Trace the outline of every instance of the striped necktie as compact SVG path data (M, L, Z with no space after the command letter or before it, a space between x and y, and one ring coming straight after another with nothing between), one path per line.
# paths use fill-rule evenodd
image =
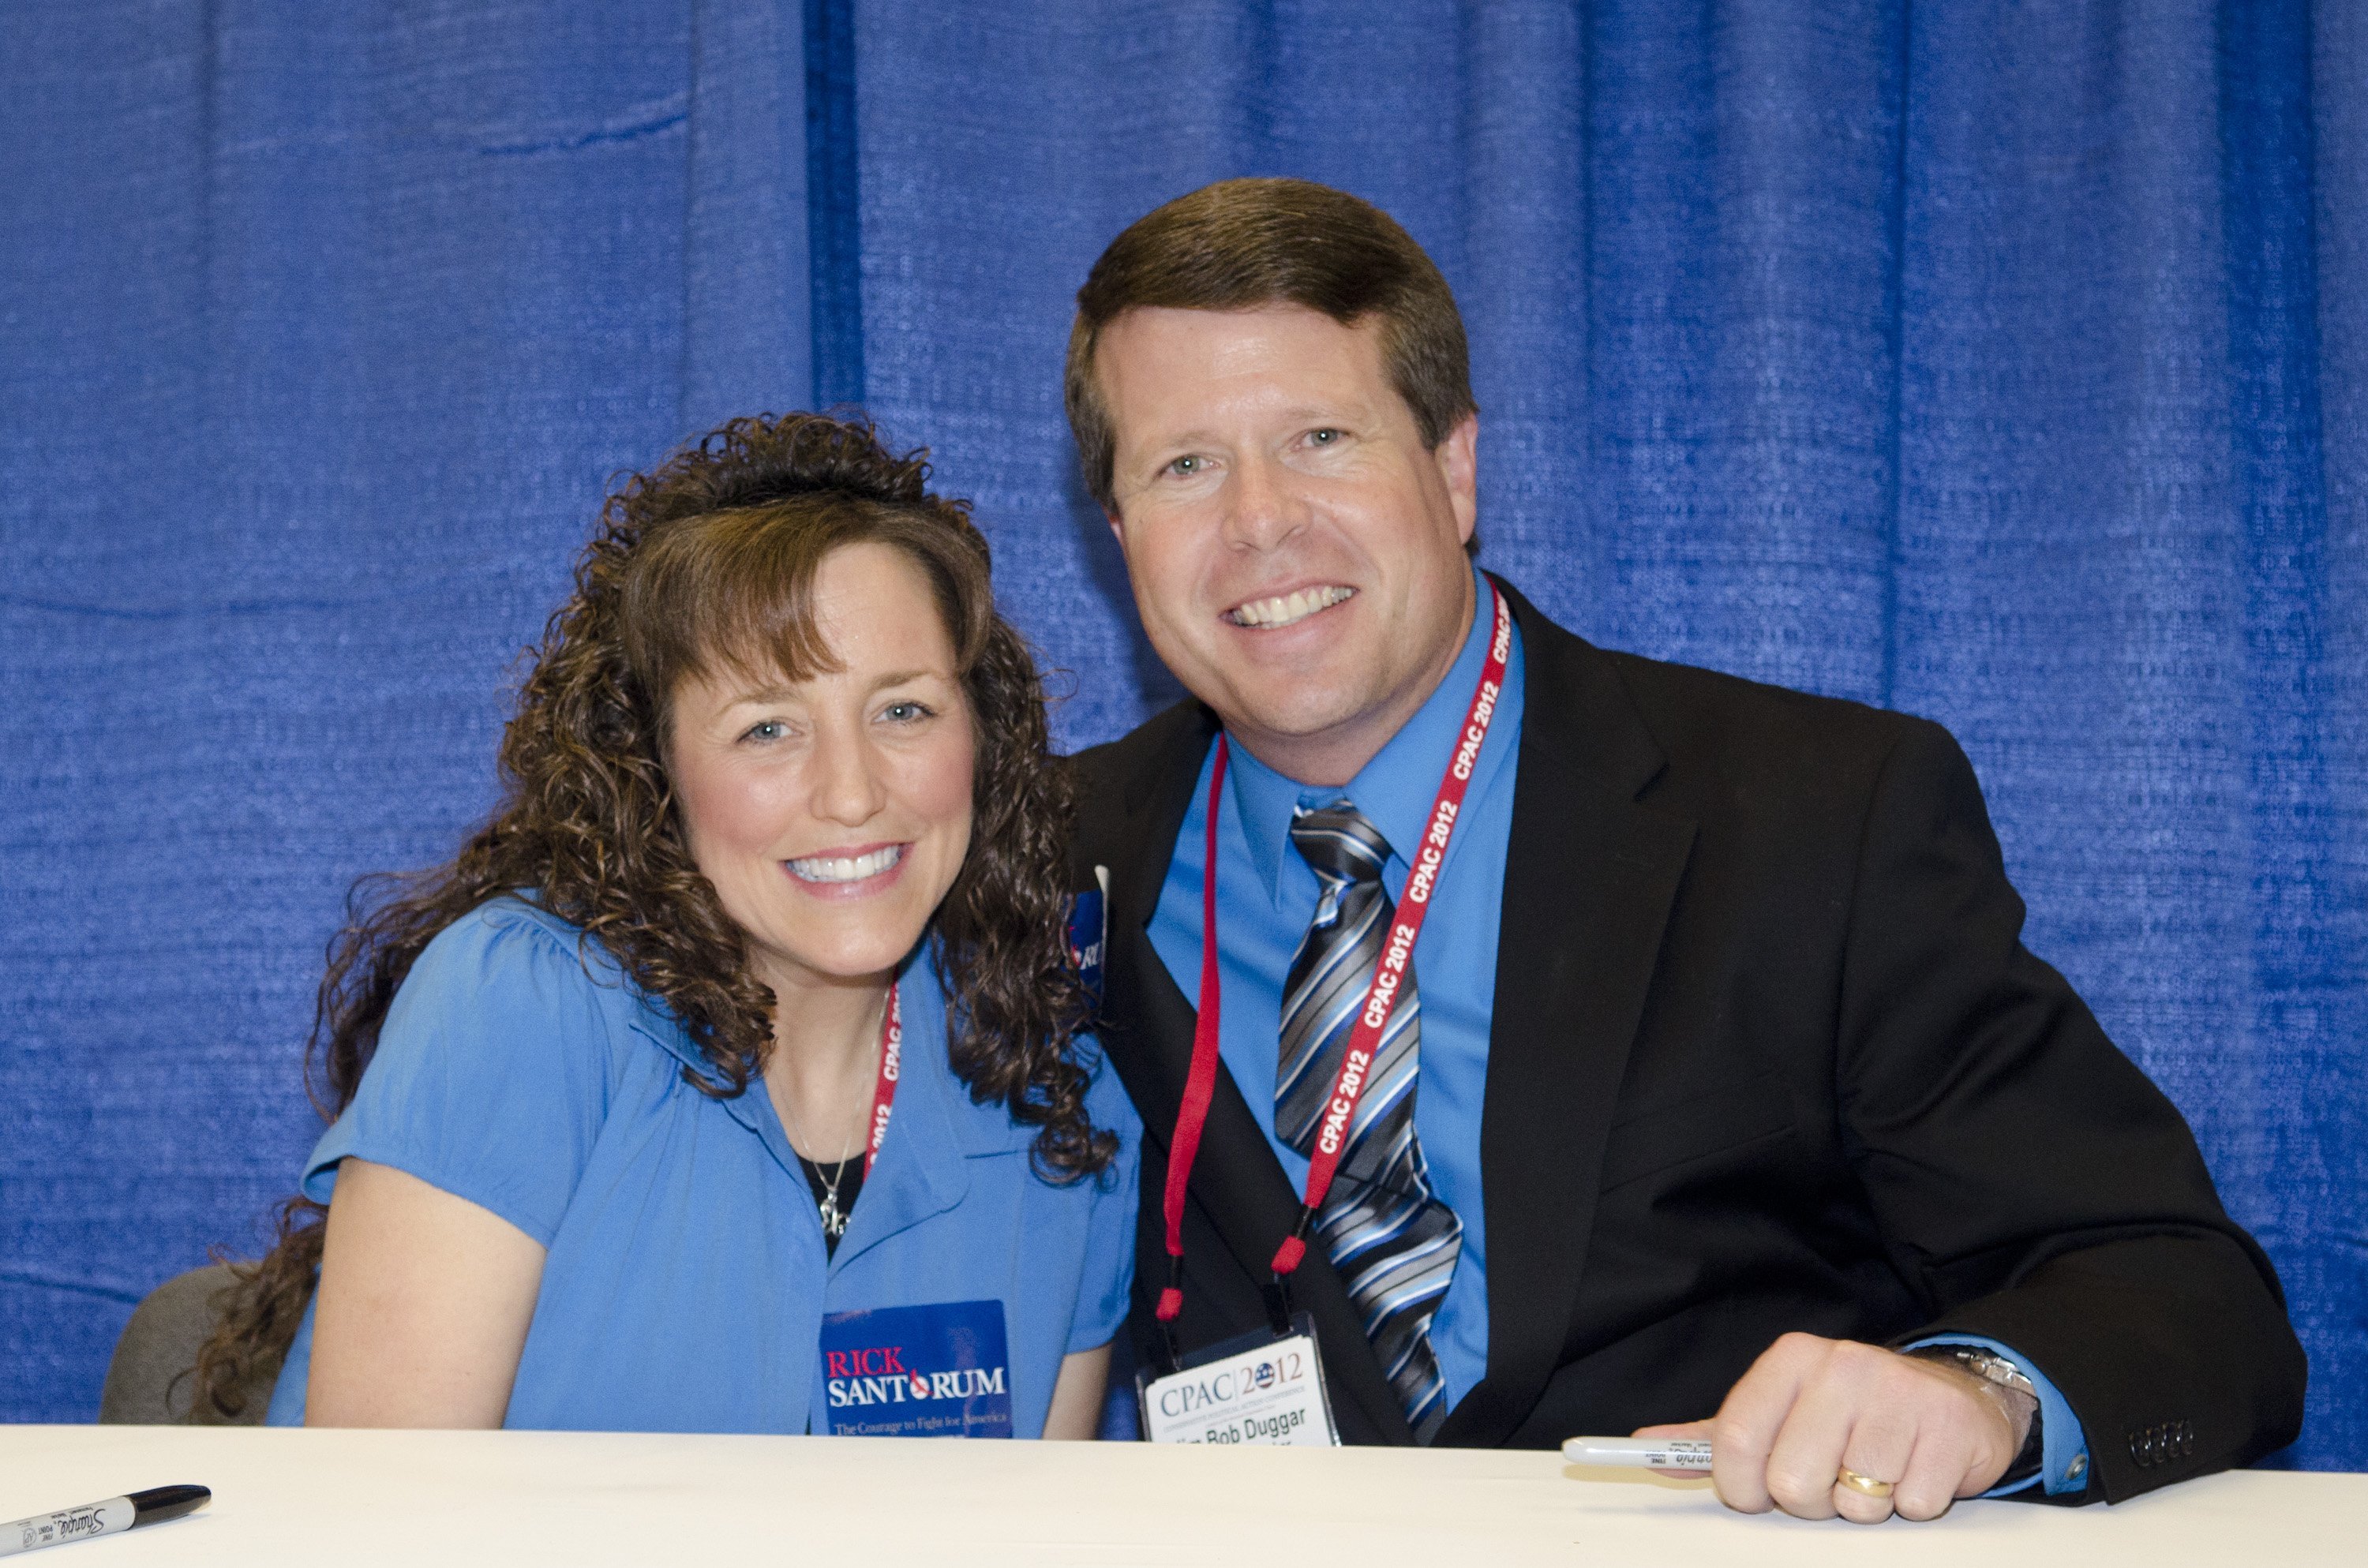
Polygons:
M1419 1036L1419 993L1410 966L1349 1128L1345 1152L1317 1221L1317 1235L1340 1276L1418 1441L1429 1442L1446 1415L1445 1391L1430 1340L1430 1324L1451 1280L1460 1250L1463 1223L1433 1193L1414 1122ZM1323 884L1315 914L1287 973L1281 1018L1276 1102L1276 1131L1294 1150L1309 1153L1395 911L1381 878L1391 846L1362 813L1346 801L1294 813L1292 841Z

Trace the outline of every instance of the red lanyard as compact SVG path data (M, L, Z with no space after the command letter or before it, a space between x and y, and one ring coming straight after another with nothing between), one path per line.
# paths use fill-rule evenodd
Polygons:
M902 1031L898 985L892 981L883 1015L881 1054L865 1157L864 1175L868 1179L884 1140L893 1110L900 1072Z
M1457 747L1443 776L1389 934L1375 967L1365 1006L1353 1028L1316 1137L1300 1217L1270 1264L1278 1278L1293 1272L1305 1254L1305 1239L1336 1173L1368 1074L1397 999L1421 926L1427 915L1455 823L1502 690L1510 648L1511 620L1503 595L1491 585L1493 633ZM1173 1322L1181 1312L1182 1219L1189 1179L1212 1099L1220 1058L1221 989L1216 914L1218 820L1229 751L1226 736L1219 733L1209 788L1203 878L1201 971L1193 1052L1169 1151L1163 1205L1170 1277L1155 1311L1158 1321Z

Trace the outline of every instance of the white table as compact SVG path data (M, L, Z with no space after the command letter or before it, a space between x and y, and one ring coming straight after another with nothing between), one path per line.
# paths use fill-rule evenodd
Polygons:
M43 1568L150 1563L331 1565L517 1563L791 1562L851 1568L896 1562L1190 1563L1222 1568L1377 1563L1754 1564L1961 1563L1978 1568L2251 1562L2273 1568L2368 1562L2368 1475L2248 1472L2206 1477L2119 1506L2068 1510L1976 1502L1933 1524L1859 1527L1728 1514L1700 1483L1566 1469L1554 1454L1388 1449L1268 1449L836 1438L0 1426L0 1521L170 1483L209 1484L215 1501L196 1517L22 1558Z

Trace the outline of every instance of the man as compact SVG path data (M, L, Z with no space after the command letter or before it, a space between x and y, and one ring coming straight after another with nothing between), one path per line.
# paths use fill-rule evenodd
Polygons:
M1102 1038L1146 1120L1134 1339L1152 1367L1278 1320L1286 1236L1306 1244L1288 1297L1314 1317L1338 1430L1347 1441L1550 1446L1573 1434L1674 1429L1715 1438L1714 1484L1733 1507L1819 1517L1929 1518L1981 1492L2109 1501L2278 1448L2296 1432L2305 1369L2267 1259L2221 1210L2188 1130L2055 974L2020 946L2021 916L1968 763L1932 723L1589 647L1473 565L1476 426L1461 320L1438 270L1393 221L1353 197L1300 181L1238 180L1206 187L1147 215L1110 244L1080 292L1065 392L1087 479L1119 540L1149 640L1195 699L1080 758L1079 887L1109 883ZM1200 1131L1172 1259L1162 1199L1181 1113ZM1303 1195L1319 1139L1339 1175L1303 1220ZM1201 1006L1221 1065L1188 1096ZM1389 954L1418 906L1410 963Z

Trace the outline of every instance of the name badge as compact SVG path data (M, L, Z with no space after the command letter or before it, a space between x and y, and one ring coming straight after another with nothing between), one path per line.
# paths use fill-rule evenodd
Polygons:
M828 1312L822 1320L820 1347L828 1433L851 1436L1011 1437L1012 1415L1003 1304L997 1300Z
M1158 1377L1139 1371L1136 1380L1143 1430L1148 1441L1167 1443L1238 1443L1274 1446L1338 1446L1339 1441L1332 1417L1312 1317L1301 1312L1291 1318L1292 1334L1259 1330L1222 1342L1189 1356L1179 1372Z

